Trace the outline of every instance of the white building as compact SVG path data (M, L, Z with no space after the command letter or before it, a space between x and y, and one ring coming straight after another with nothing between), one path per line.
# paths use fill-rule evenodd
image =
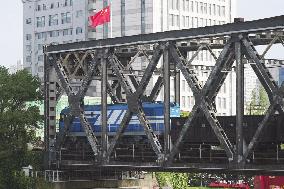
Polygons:
M23 70L23 65L21 60L18 60L16 65L11 65L9 68L9 73L13 74L21 70Z
M30 71L33 75L37 75L43 80L43 63L44 59L43 52L43 44L51 44L66 43L80 41L87 39L88 13L87 9L88 3L84 0L75 0L77 1L69 0L23 0L23 21L24 25L23 36L24 34L23 48L24 68Z
M25 0L24 3L24 67L29 70L34 74L38 74L42 79L43 75L43 62L42 45L52 43L62 43L93 39L99 39L109 37L115 37L135 35L143 33L149 33L207 26L232 22L235 16L236 0L112 0L111 11L112 12L111 21L107 26L99 26L95 29L88 28L88 17L108 5L108 0L70 0ZM235 114L235 79L233 71L229 75L216 100L216 104L219 115L230 115ZM181 106L183 110L190 110L194 103L194 98L183 77L181 77ZM208 52L204 51L198 55L198 59L193 64L210 66L214 64L212 58ZM207 79L208 75L200 70L197 74L202 84ZM153 81L148 86L150 89L153 85ZM159 99L162 99L162 92ZM221 51L216 51L217 55Z

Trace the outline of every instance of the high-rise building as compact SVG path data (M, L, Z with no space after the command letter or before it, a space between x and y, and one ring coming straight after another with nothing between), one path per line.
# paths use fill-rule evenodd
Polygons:
M13 74L21 70L23 70L23 65L21 60L18 60L16 65L12 65L9 67L9 71L12 75Z
M43 45L48 44L53 44L66 43L87 40L88 12L88 3L84 0L77 1L69 0L23 0L23 24L24 22L23 31L23 49L24 67L34 75L38 75L42 80L44 71L43 66L44 61L43 50Z
M68 0L23 0L24 6L24 67L36 75L43 79L43 59L42 44L77 42L75 41L135 35L140 34L200 27L223 24L232 22L235 16L236 0L111 0L80 0L76 1ZM235 114L235 75L232 71L228 76L216 99L216 105L219 115L230 115ZM103 26L99 26L95 29L88 27L88 17L111 3L111 22ZM180 82L181 86L180 106L184 110L190 111L194 103L193 95L182 75ZM198 54L196 61L192 64L210 66L214 65L214 59L206 50ZM203 66L197 66L197 74L201 83L205 82L209 74L203 70ZM152 88L155 77L147 87ZM220 50L213 51L218 55ZM158 98L162 99L163 93ZM189 53L189 57L193 54Z

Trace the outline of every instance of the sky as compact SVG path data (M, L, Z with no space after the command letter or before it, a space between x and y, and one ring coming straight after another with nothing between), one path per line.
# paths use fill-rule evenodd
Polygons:
M8 66L17 64L17 60L22 59L22 44L23 40L22 29L23 31L22 16L23 13L22 8L22 0L5 0L1 3L0 10L0 22L1 26L0 33L0 65ZM280 15L284 15L284 0L237 0L237 17L243 17L246 21L251 20Z

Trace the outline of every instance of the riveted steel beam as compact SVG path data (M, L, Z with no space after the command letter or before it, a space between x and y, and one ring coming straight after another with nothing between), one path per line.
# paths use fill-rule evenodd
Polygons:
M164 81L163 79L164 87L164 154L168 154L170 151L170 71L169 52L169 48L166 47L164 50L163 57L163 75Z
M229 41L221 53L214 68L211 73L203 89L201 87L198 83L198 80L193 71L188 69L185 65L187 65L187 63L182 56L178 54L178 52L176 48L172 46L170 51L171 55L177 64L178 67L181 71L193 92L195 98L197 102L193 108L191 114L188 119L184 125L180 134L171 152L168 157L169 162L173 161L173 159L179 148L187 130L191 126L199 108L201 108L204 113L221 144L224 148L230 161L232 160L234 152L233 151L233 147L229 140L228 140L226 135L222 129L218 121L215 116L215 112L216 112L215 108L211 106L212 101L205 102L207 101L204 99L212 99L214 95L218 92L216 90L220 89L219 85L222 85L222 81L223 83L225 79L219 80L218 79L219 83L213 81L217 78L218 74L222 73L221 71L224 66L224 63L229 62L233 62L226 60L232 56L226 56L230 53L230 49L232 45L232 41ZM209 91L211 91L211 96L208 95ZM215 86L214 90L210 86ZM225 73L222 74L226 75Z
M101 157L103 161L107 161L107 156L106 156L108 149L108 142L107 129L108 125L107 114L107 95L106 90L107 92L107 86L108 82L107 73L108 63L106 55L107 55L107 52L104 52L105 56L104 55L101 59L101 129L101 141L102 157Z
M242 59L242 55L241 44L237 37L237 41L235 43L235 49L236 69L236 158L236 163L244 162L243 161L243 155L244 151L243 146L243 139L244 141L243 134L244 113L244 65Z
M263 31L268 30L275 30L284 28L284 16L275 17L257 20L238 23L231 23L223 25L218 25L206 27L198 28L187 29L183 30L175 31L160 32L151 34L147 34L107 39L80 42L60 45L48 46L47 49L47 53L54 53L72 51L77 51L81 50L106 48L113 47L117 47L135 45L153 43L162 42L183 40L190 39L194 39L206 37L214 37L234 34L237 33L248 33L246 32L254 33Z
M150 124L146 117L142 107L141 96L143 95L147 85L152 76L155 69L157 65L163 51L162 46L158 45L152 57L138 86L137 87L135 92L134 92L126 79L125 75L123 73L123 69L120 62L119 61L115 55L111 55L109 58L111 64L116 74L121 85L126 93L128 104L129 111L136 114L141 124L144 128L144 130L146 134L153 149L158 156L158 160L162 158L162 148L159 141ZM126 116L129 114L126 114L124 118L128 120ZM117 137L121 134L117 133ZM123 127L122 124L121 127Z
M265 89L269 97L270 101L274 100L273 99L273 94L275 94L277 87L277 85L273 78L266 67L265 66L261 61L261 59L256 50L252 44L252 43L247 40L248 39L243 39L242 42L245 48L247 56L255 62L255 64L251 64L252 69L253 69L261 83Z

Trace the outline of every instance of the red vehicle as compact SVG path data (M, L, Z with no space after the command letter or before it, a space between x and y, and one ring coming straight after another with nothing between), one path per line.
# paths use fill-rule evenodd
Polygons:
M255 176L254 181L254 188L257 189L283 189L284 187L284 176Z
M225 183L217 182L214 182L210 183L208 187L215 188L230 188L245 189L250 189L249 185L244 183L235 184Z

